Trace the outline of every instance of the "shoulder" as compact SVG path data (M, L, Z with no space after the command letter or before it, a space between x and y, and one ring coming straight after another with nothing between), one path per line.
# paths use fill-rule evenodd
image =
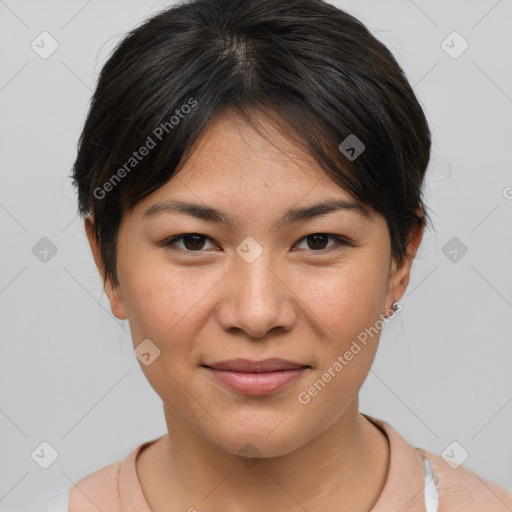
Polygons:
M422 456L430 461L434 475L434 479L439 495L439 512L492 512L510 512L512 508L512 494L502 487L486 480L470 470L462 466L453 469L441 456L416 448Z
M146 502L139 483L136 467L137 456L150 445L157 442L159 437L139 445L127 454L125 458L102 468L86 476L77 482L69 491L69 512L110 512L119 512L123 509L137 510L141 512L151 512Z
M117 511L120 505L119 486L119 477L122 464L122 461L118 461L102 468L86 476L73 485L69 492L69 512L98 512L99 509L103 512L112 512Z

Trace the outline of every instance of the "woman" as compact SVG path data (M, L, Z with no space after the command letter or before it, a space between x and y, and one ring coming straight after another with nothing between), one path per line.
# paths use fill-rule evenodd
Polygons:
M428 220L421 190L432 147L427 120L404 74L390 52L355 18L320 0L194 0L160 12L127 35L104 66L81 138L73 176L88 239L115 317L129 320L135 353L148 380L162 400L168 433L135 448L126 458L83 478L69 490L69 512L129 510L138 512L295 510L396 511L512 511L512 495L502 488L431 453L412 447L387 422L358 413L358 394L375 356L381 331L398 310L409 281L411 266Z

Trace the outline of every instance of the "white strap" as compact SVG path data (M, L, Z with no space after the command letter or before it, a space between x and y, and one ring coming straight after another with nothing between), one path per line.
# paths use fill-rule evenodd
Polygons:
M430 461L424 457L425 479L425 498L426 512L437 512L439 503L439 496L437 488L435 484L433 472Z

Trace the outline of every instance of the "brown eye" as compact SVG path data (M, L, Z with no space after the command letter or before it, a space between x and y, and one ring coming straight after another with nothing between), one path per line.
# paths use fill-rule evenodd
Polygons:
M214 249L218 248L212 242L210 238L205 235L194 233L183 233L157 244L170 250L192 253L200 253L204 252L208 249ZM344 246L351 245L349 241L339 236L321 233L314 233L301 238L298 243L302 243L306 242L306 246L300 249L313 252L328 251L332 249L341 248ZM333 244L328 245L329 239L335 240ZM211 243L211 247L204 247L208 242Z
M306 250L311 250L314 252L318 252L322 251L336 248L338 246L349 245L349 242L338 236L328 234L320 233L313 233L315 234L308 235L299 240L299 244L305 240L307 245ZM330 246L327 245L329 239L335 240L335 243Z
M163 242L161 245L170 249L175 250L181 250L187 252L201 252L204 247L207 240L211 240L207 236L194 233L188 234L181 234ZM177 242L182 242L182 247L178 247Z
M309 236L305 238L307 239L309 248L317 250L321 250L325 248L328 242L329 237L328 235L320 234L314 234Z

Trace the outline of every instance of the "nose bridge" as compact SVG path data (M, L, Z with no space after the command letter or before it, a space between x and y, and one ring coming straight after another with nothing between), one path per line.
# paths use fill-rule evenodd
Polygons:
M238 292L237 294L240 300L247 300L253 303L253 309L265 307L270 311L278 306L279 299L282 295L282 291L280 288L280 281L276 274L276 264L275 257L270 250L259 250L250 240L236 250L240 257L236 263L237 270ZM242 252L248 248L248 252Z
M269 330L279 326L289 329L293 318L293 309L289 302L288 289L285 284L284 276L278 276L282 267L270 250L265 250L253 239L247 239L238 246L233 269L232 284L229 288L229 312L221 318L226 323L225 327L238 327L254 337L261 337Z

